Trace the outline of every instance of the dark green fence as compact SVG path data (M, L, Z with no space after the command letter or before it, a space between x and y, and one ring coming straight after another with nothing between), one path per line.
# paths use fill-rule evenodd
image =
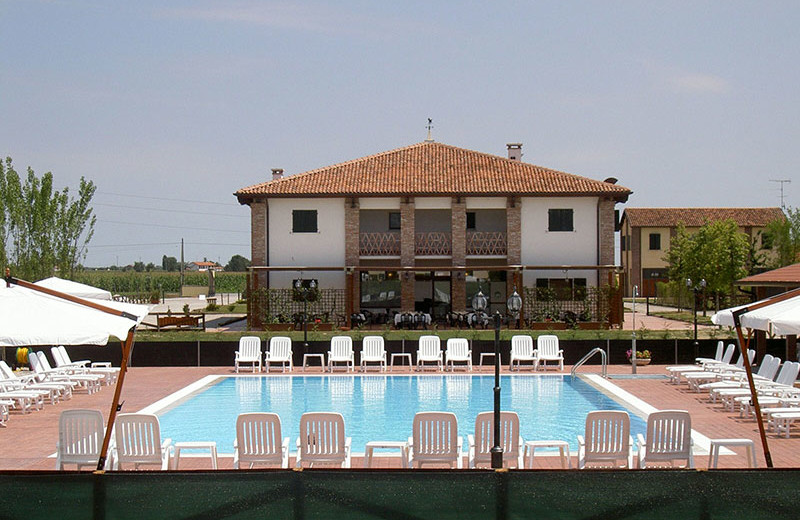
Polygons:
M332 470L266 470L260 471L75 473L67 472L0 472L3 500L0 509L0 518L39 519L93 518L122 519L181 518L190 519L255 518L328 519L449 519L493 518L560 519L794 519L800 517L800 470L716 470L544 471Z

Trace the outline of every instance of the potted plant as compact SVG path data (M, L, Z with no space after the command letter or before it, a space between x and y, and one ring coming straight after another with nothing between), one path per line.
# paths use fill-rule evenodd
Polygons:
M648 365L651 361L651 354L649 350L636 350L636 366L643 366ZM632 350L628 350L626 353L628 361L630 362L632 354Z

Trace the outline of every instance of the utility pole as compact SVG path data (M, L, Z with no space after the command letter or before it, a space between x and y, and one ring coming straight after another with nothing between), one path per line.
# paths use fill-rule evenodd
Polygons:
M180 259L180 293L182 296L182 290L184 283L184 240L182 237L181 242Z

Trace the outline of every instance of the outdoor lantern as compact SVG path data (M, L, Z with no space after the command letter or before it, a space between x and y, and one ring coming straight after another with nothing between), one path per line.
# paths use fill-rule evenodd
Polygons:
M300 279L296 279L294 283L295 288L298 290L300 290L302 286L302 282Z
M484 311L487 307L487 300L481 289L479 287L479 292L473 297L472 302L472 308L476 311L481 312L479 311Z
M517 292L516 287L514 287L514 291L507 301L507 307L510 313L511 313L516 317L520 311L522 307L522 300L521 296Z
M317 289L316 288L317 284L316 280L312 279L310 282L309 286L311 290Z

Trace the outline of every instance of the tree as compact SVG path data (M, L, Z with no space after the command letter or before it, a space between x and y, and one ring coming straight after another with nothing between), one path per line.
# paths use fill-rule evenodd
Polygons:
M54 190L52 172L46 172L40 179L29 166L24 183L13 167L12 159L8 156L4 163L0 161L0 264L11 268L17 277L27 279L38 279L51 276L58 270L63 276L71 277L75 269L86 256L86 247L91 239L96 221L90 203L96 189L93 183L81 177L77 199L70 197L69 187L62 191Z
M762 242L765 248L769 248L775 251L768 263L770 268L776 268L797 263L800 259L800 208L786 208L786 218L777 220L768 224L765 231L762 236Z
M748 264L752 259L749 240L745 234L740 232L735 221L730 220L707 222L694 233L688 233L683 225L679 224L676 235L672 240L665 260L670 263L669 275L673 283L683 285L688 278L696 282L702 279L706 279L706 294L716 297L718 308L720 296L735 294L734 282L748 273Z
M162 258L162 269L169 272L178 271L179 269L179 265L178 260L174 257L169 257L165 255Z
M251 263L248 259L242 256L237 254L232 256L230 260L224 268L224 271L243 272L247 270Z
M141 261L138 261L134 262L133 267L134 271L139 272L144 272L145 270L145 264Z

